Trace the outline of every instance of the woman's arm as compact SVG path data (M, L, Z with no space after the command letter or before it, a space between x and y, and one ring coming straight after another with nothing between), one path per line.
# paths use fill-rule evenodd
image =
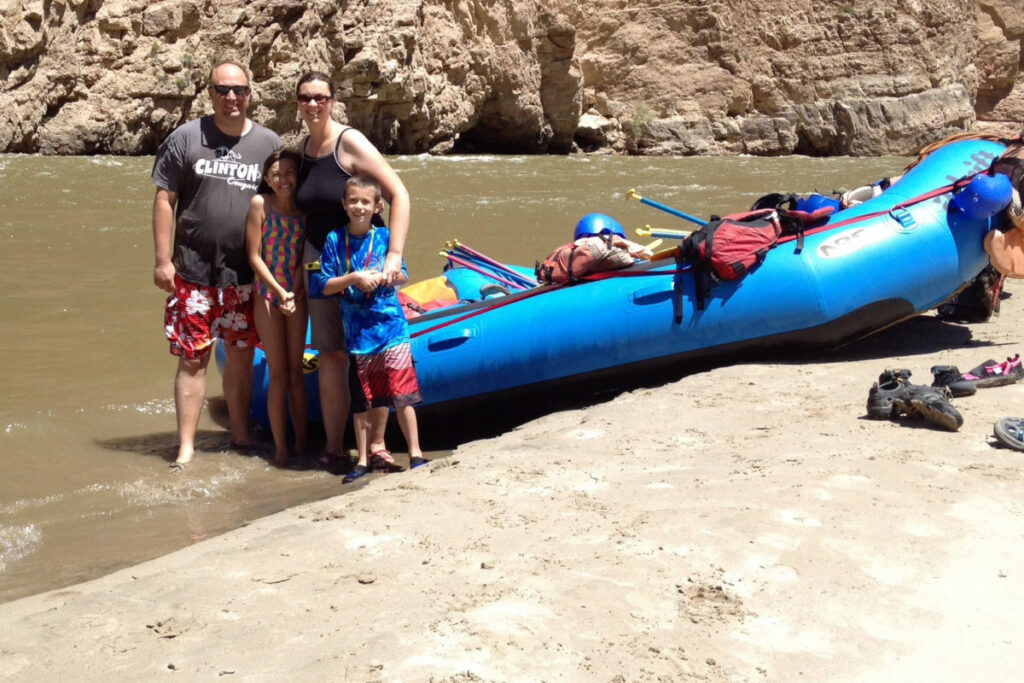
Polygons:
M383 197L390 205L388 225L390 230L389 247L384 266L383 275L385 285L395 285L401 269L401 262L410 224L411 204L409 193L398 175L371 142L357 130L346 131L342 139L341 151L344 158L339 160L342 166L360 174L372 176L380 183Z

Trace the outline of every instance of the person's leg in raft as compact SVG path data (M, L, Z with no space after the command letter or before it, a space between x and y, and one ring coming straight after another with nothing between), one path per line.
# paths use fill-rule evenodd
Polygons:
M267 407L271 430L275 446L274 462L278 467L286 466L289 457L287 437L287 420L289 380L289 359L285 317L272 302L260 296L254 303L254 318L256 327L265 352L268 369Z
M175 381L175 403L179 442L179 446L176 463L182 465L191 462L194 456L194 441L205 397L206 383L206 371L211 354L207 351L194 360L181 356L179 360Z
M334 456L340 456L343 452L344 437L350 404L348 385L348 355L343 351L321 352L319 356L319 383L321 408L326 439L324 450Z
M308 408L304 384L303 359L305 350L307 310L304 298L298 297L296 301L296 311L285 318L288 364L288 402L295 439L295 452L300 455L306 451Z

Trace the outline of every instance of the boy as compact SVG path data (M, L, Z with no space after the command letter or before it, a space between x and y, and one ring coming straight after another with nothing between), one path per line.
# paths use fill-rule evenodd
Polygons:
M344 480L347 484L373 470L394 471L398 469L389 453L383 449L368 454L376 436L382 436L390 407L394 407L409 450L411 468L426 464L419 446L417 424L413 405L422 400L412 360L407 324L394 287L385 286L382 271L390 236L387 228L372 225L371 218L383 210L380 185L371 176L357 175L347 181L342 202L349 219L349 225L329 233L320 257L320 271L310 274L310 296L340 294L346 350L350 356L349 380L358 458L357 464ZM399 285L407 280L407 271L403 262Z

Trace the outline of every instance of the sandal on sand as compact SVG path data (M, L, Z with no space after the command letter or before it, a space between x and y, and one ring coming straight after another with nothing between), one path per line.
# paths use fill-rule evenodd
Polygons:
M361 465L357 465L343 478L343 483L349 483L365 475L369 474L370 470L365 466Z
M428 465L430 461L424 458L416 456L412 456L414 457L410 457L410 464L409 469L414 469L421 466Z
M879 377L870 390L867 404L867 416L872 419L895 419L905 414L909 417L923 418L934 425L949 431L957 431L963 423L963 418L950 402L950 391L945 387L928 387L910 384L909 379L911 372L905 369L885 370Z
M976 389L1003 386L1015 383L1024 378L1024 368L1019 354L1000 362L990 359L967 372L961 374L955 366L936 366L931 369L935 378L933 386L947 385L954 396L975 394Z
M377 472L387 472L391 473L404 471L404 469L395 462L389 451L384 450L371 453L370 466L371 470Z
M169 470L171 474L179 474L185 470L188 464L187 462L174 462L169 465Z
M1020 418L1006 417L998 420L994 425L993 431L996 438L1000 443L1010 448L1020 451L1024 451L1024 421Z

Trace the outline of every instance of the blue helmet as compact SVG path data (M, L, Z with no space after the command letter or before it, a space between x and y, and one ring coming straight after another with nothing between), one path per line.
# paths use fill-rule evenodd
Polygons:
M624 229L616 220L604 214L596 213L584 215L580 220L575 227L574 240L586 237L607 234L617 235L623 238L626 236Z
M840 209L840 203L838 199L832 197L828 197L817 193L813 193L805 197L798 197L796 200L796 210L812 213L822 208L830 207L837 211Z
M1006 208L1012 200L1012 185L1009 178L1002 174L982 174L974 177L962 190L955 194L952 200L953 206L967 217L973 220L984 220L989 218Z

